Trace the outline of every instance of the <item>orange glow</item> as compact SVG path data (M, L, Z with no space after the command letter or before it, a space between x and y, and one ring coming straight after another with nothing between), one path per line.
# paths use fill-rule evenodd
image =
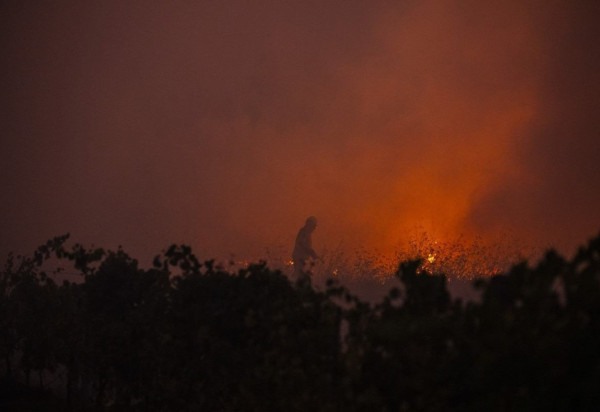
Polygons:
M342 67L338 75L344 100L339 100L346 112L340 112L338 106L329 106L323 110L331 121L318 134L334 141L346 140L346 145L330 152L327 147L312 147L320 154L307 165L315 173L306 175L306 166L300 167L298 192L303 197L298 210L311 210L324 221L316 237L329 246L341 242L348 246L359 246L391 255L406 243L412 229L417 226L425 228L433 236L447 241L461 235L469 237L488 235L470 224L470 214L475 202L509 178L524 179L516 151L523 142L523 132L537 114L538 91L536 82L526 75L515 79L502 74L511 71L516 61L522 62L523 73L536 65L537 36L524 16L519 14L519 5L508 5L498 11L510 18L505 25L489 27L484 20L474 25L464 25L463 16L456 13L442 2L430 1L406 14L388 13L380 17L377 33L379 45L374 58ZM505 48L506 41L514 43L517 47Z

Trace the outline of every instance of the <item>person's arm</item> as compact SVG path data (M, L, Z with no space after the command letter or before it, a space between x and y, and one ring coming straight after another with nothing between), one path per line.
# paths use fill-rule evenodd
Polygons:
M312 241L311 234L307 233L305 237L305 249L306 251L308 256L312 257L314 259L318 259L318 256L312 247Z
M310 257L314 259L318 259L318 256L312 247L312 241L311 237L309 233L303 231L299 234L298 238L298 242L303 255Z

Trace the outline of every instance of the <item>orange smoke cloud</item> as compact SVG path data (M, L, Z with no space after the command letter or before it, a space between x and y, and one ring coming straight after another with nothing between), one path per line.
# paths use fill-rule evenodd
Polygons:
M405 242L416 225L446 239L469 233L468 216L478 198L507 178L525 179L519 167L516 148L523 143L528 124L536 114L538 94L536 79L530 73L537 69L535 51L539 46L535 31L517 3L490 10L488 6L474 4L469 14L444 2L428 0L400 13L387 11L375 19L373 47L365 59L336 67L337 86L318 97L326 100L330 94L342 94L323 110L329 122L310 132L319 134L325 140L335 142L328 150L310 147L321 160L311 167L317 171L311 181L330 181L306 188L307 198L314 198L312 210L326 218L327 225L335 227L330 238L390 252Z

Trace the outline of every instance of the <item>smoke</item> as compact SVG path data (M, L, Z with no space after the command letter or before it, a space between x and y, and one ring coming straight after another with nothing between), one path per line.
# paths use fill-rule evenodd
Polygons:
M415 226L424 228L435 237L446 240L462 235L494 238L508 229L519 238L571 247L594 233L598 227L597 141L598 56L594 20L599 8L592 3L506 1L501 4L438 1L248 2L238 0L227 2L106 2L96 5L65 1L63 6L8 4L3 15L3 152L7 160L1 167L0 188L9 195L2 205L3 249L29 247L55 234L70 231L76 240L110 246L121 244L134 254L150 255L174 241L192 244L202 257L234 255L263 256L266 249L290 249L296 231L309 214L320 218L314 242L321 247L362 247L390 253L406 242Z

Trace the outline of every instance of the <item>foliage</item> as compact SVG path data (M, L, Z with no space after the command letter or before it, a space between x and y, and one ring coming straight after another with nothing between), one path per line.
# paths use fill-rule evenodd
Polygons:
M534 268L523 262L502 275L479 279L474 283L482 292L481 302L453 301L448 293L444 276L425 273L419 261L403 261L396 274L404 287L391 290L379 304L366 303L332 280L324 291L291 284L281 272L268 269L265 263L253 264L232 273L215 265L213 261L201 262L187 245L174 245L155 258L153 268L144 269L122 250L87 249L80 245L66 249L67 235L52 239L28 257L9 256L0 276L0 353L4 362L3 388L19 383L31 386L30 375L38 376L35 385L44 389L45 377L64 370L64 383L56 394L66 410L232 411L281 410L363 411L594 410L599 401L600 359L600 236L588 243L569 262L551 250ZM70 263L80 274L80 280L59 285L42 269L51 258Z

